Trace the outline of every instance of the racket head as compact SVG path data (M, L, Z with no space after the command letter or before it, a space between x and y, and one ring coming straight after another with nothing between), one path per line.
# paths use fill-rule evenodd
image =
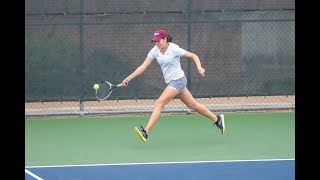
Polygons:
M101 81L103 82L99 83L99 89L95 90L95 95L96 99L100 101L108 99L112 93L116 88L120 87L121 86L115 85L113 84L108 81Z

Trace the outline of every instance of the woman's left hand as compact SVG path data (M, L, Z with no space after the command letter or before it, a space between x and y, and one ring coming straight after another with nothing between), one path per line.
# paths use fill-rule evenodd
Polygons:
M205 74L205 69L201 67L199 69L198 67L198 72L203 78L205 76L204 72Z

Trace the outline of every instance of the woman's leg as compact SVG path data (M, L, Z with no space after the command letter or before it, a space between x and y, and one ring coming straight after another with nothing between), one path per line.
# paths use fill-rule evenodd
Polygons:
M207 117L215 122L217 121L218 117L213 113L205 106L204 105L197 102L194 98L190 92L186 87L178 96L182 102L188 106L190 108L203 115Z
M167 86L160 96L155 102L154 108L151 116L145 128L145 130L148 134L152 128L159 118L161 113L164 106L165 105L173 99L179 92L174 88L170 86Z

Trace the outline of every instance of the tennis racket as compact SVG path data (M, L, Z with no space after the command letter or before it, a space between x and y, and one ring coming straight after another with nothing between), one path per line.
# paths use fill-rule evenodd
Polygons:
M115 85L107 81L103 81L99 84L99 88L95 90L95 96L97 100L102 101L108 99L114 90L119 89L117 88L124 86L121 84Z

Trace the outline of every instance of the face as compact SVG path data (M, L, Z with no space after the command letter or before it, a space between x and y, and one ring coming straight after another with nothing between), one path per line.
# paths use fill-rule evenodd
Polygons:
M160 41L155 41L155 43L158 47L160 49L164 48L167 44L166 41L167 43L166 39L167 38L163 39L160 39Z

